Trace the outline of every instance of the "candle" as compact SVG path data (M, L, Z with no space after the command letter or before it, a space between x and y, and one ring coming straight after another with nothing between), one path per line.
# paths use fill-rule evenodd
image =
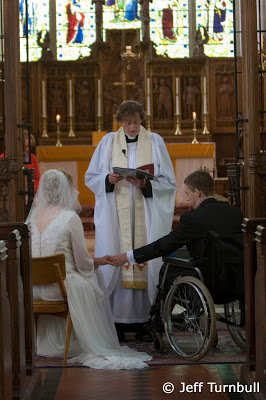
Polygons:
M180 96L176 95L176 114L179 115L179 97Z
M46 103L45 88L45 82L46 81L42 80L42 114L43 118L46 118L47 117L46 110Z
M206 76L204 76L204 96L203 113L206 114L207 114L207 87Z
M98 80L98 95L100 98L101 88L101 82L99 78Z
M150 97L148 94L147 99L147 115L150 115Z
M69 83L69 117L72 117L73 116L72 101L72 81L70 78Z
M178 77L176 77L176 95L177 97L179 92L178 81Z
M150 78L147 78L147 96L150 96Z
M102 98L98 97L98 112L97 116L100 117L101 115L101 99Z
M58 125L60 122L60 115L56 115L56 121Z
M97 114L100 118L101 114L101 81L102 80L98 79L98 114Z
M196 121L196 116L197 118L196 113L197 112L193 112L192 114L193 116L193 120Z

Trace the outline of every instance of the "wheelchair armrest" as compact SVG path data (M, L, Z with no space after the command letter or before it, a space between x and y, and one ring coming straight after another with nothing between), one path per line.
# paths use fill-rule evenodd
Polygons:
M172 264L175 265L182 267L190 268L194 268L198 265L197 264L194 259L187 259L179 258L175 256L170 256L172 255L165 257L163 257L163 261L166 263Z

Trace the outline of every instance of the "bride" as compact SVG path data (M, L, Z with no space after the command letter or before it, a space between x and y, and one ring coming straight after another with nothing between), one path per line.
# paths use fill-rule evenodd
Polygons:
M100 369L120 369L143 368L149 366L144 362L152 358L146 354L134 351L125 346L120 347L112 317L109 301L102 274L97 268L100 264L105 264L105 257L93 259L88 253L82 224L77 212L81 212L81 207L77 199L78 192L64 173L52 168L43 174L27 220L32 224L32 257L42 257L64 252L66 263L66 275L65 284L68 295L68 302L73 325L69 352L69 356L75 356L71 361L77 361L88 367ZM37 354L43 356L63 356L64 352L66 325L65 319L49 315L40 315L38 320L37 333ZM33 286L33 298L41 300L62 300L61 293L57 284Z

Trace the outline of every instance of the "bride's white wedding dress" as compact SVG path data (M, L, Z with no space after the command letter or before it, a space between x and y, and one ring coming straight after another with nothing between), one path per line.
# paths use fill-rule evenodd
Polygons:
M111 310L107 293L105 287L104 279L100 271L94 270L93 261L87 250L81 220L75 212L69 210L60 212L52 218L41 232L37 229L34 212L30 219L32 227L32 249L33 257L47 256L64 252L66 260L66 276L65 283L68 294L68 301L73 324L69 355L73 357L71 361L81 362L83 365L99 369L127 369L148 367L145 362L152 358L146 354L134 351L125 346L120 347L112 318ZM66 319L49 315L39 316L37 331L37 354L44 356L63 356L64 352L66 325ZM34 299L53 300L62 300L61 294L57 284L32 287Z

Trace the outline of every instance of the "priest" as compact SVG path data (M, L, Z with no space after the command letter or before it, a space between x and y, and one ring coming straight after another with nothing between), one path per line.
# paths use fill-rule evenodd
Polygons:
M120 105L116 117L117 121L122 125L117 132L110 132L102 139L95 151L85 177L85 185L95 193L96 201L94 216L95 229L96 233L95 256L99 257L106 254L115 254L124 252L152 242L171 230L174 210L176 186L173 166L164 142L158 134L147 131L141 124L145 117L142 105L134 101L125 101ZM108 265L100 267L103 272L110 299L114 319L120 341L125 339L124 331L127 324L134 324L137 340L150 340L144 333L142 326L149 318L149 313L154 297L162 261L160 257L147 263L130 265L128 262L119 269L113 266ZM154 169L155 178L151 180L132 176L125 179L113 172L113 167L136 168L150 163Z

